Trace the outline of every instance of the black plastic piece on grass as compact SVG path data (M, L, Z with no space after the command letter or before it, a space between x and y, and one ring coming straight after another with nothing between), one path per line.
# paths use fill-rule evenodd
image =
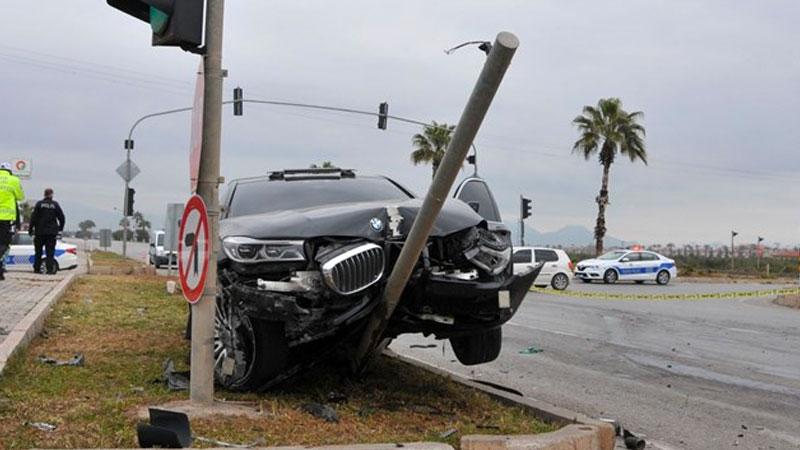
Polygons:
M192 438L188 416L185 413L149 408L150 424L141 423L137 425L137 435L140 448L151 448L155 447L166 448L186 448L191 446L192 442Z

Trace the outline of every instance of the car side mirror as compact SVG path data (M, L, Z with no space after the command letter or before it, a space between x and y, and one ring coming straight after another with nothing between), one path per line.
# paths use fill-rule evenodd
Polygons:
M626 257L626 258L621 259L621 262L630 262L630 259Z
M155 243L150 243L150 247L154 247L153 248L155 247Z
M477 213L479 213L480 205L480 203L475 201L471 201L473 202L468 202L468 205Z

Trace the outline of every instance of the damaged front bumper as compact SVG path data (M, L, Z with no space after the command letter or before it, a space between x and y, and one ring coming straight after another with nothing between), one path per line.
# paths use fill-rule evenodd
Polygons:
M437 335L438 339L473 334L478 330L488 330L502 325L514 315L544 265L539 263L526 272L514 275L500 281L491 281L467 280L444 275L434 275L424 276L417 280L411 290L407 291L401 304L403 316L398 318L389 328L391 334L396 335L413 332L420 332Z
M296 346L335 335L339 329L348 327L367 316L375 306L375 296L365 294L344 298L325 297L318 291L279 292L265 289L251 282L235 282L228 286L227 293L240 313L252 318L272 322L284 322L287 342L290 347Z

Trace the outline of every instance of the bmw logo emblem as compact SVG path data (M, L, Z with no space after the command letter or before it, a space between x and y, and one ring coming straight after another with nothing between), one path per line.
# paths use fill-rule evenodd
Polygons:
M370 225L372 229L376 232L379 232L383 230L383 224L382 220L376 217L370 220Z

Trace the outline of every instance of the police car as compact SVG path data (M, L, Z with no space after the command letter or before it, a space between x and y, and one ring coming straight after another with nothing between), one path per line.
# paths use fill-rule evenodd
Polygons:
M639 250L613 250L594 259L583 260L577 263L575 276L586 283L596 280L609 284L619 281L634 281L640 284L646 281L654 281L661 285L667 285L672 278L677 276L675 261L655 252Z
M34 252L33 237L25 233L18 233L13 238L8 252L5 259L5 267L9 270L32 270L34 261ZM57 241L55 253L56 270L70 269L78 266L77 246ZM46 266L46 256L43 248L42 261L42 271Z

